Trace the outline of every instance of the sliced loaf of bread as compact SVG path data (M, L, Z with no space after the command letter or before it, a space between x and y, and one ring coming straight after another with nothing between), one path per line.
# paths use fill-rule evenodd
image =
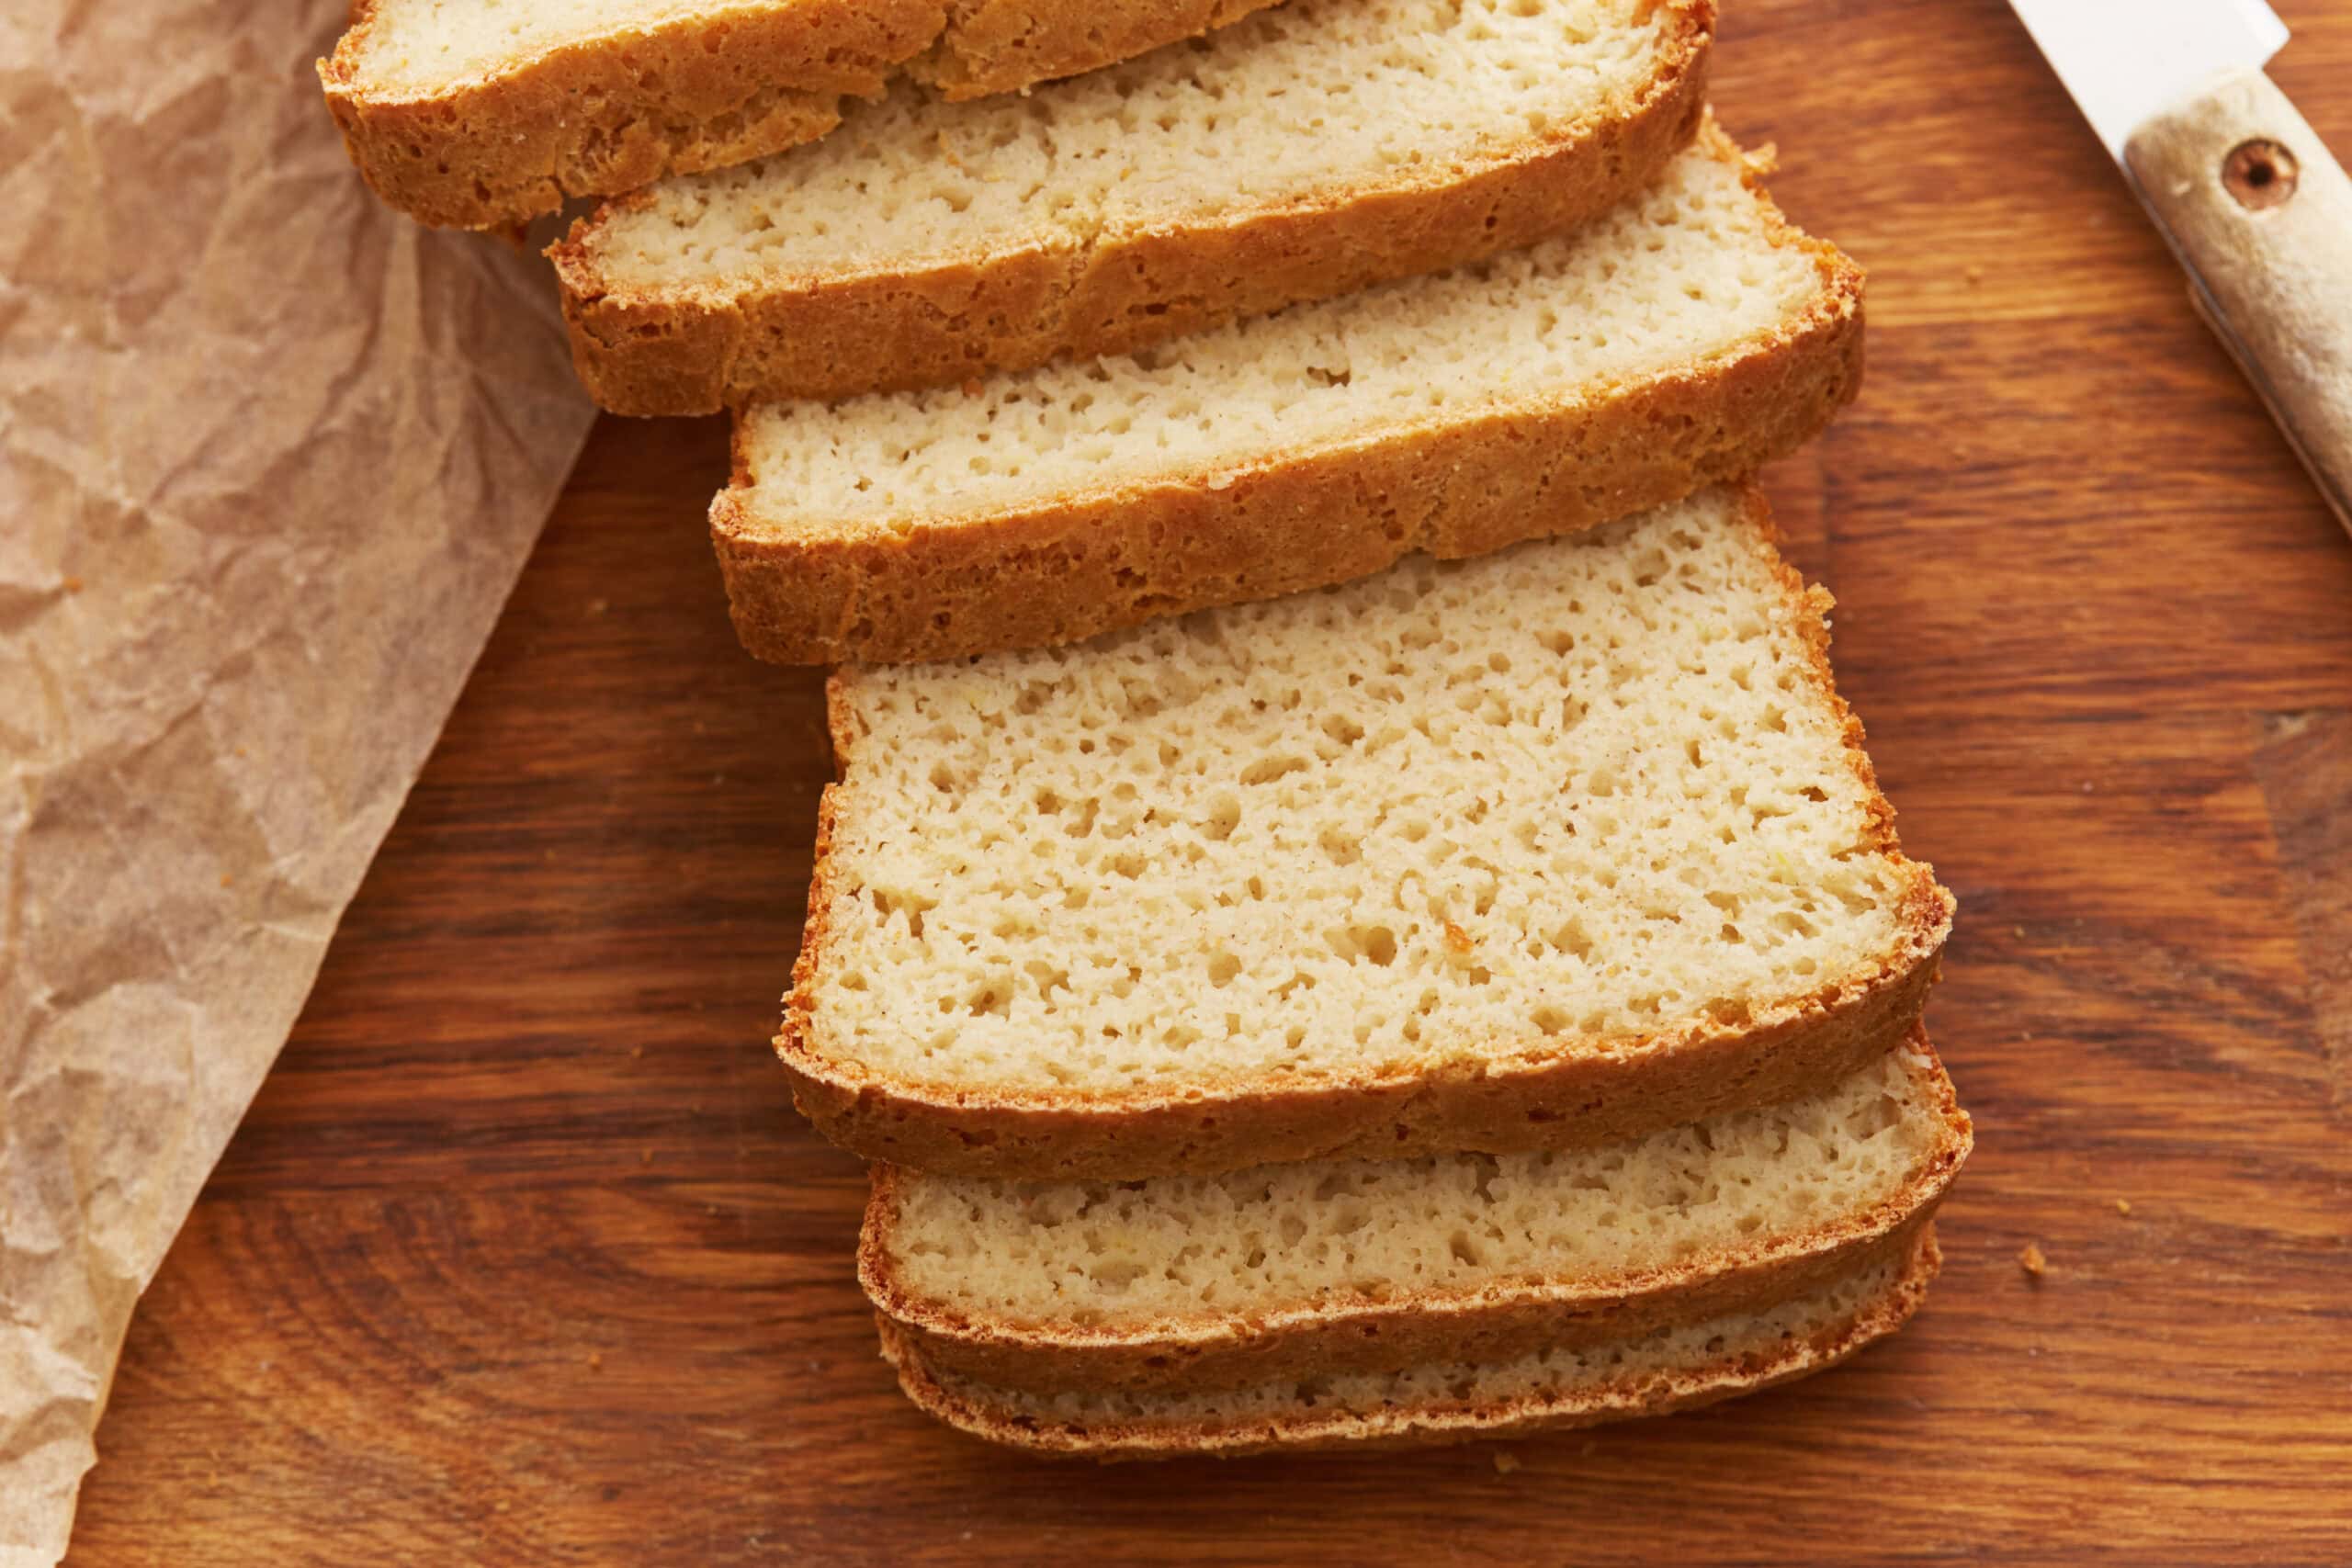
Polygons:
M1929 867L1906 859L1826 661L1826 604L1779 558L1759 497L1719 489L1600 531L1459 563L1419 559L1345 587L1169 620L1086 645L933 666L846 667L829 691L841 780L824 795L804 940L778 1048L802 1108L828 1135L873 1158L960 1174L1128 1179L1299 1160L1588 1145L1819 1090L1901 1041L1919 1014L1951 910Z
M1591 1149L1497 1156L1450 1154L1401 1161L1317 1162L1138 1182L1010 1182L876 1168L859 1260L866 1293L933 1371L991 1384L1062 1392L1211 1389L1339 1372L1396 1371L1435 1360L1489 1362L1772 1306L1824 1286L1925 1225L1971 1146L1971 1127L1922 1032L1823 1093Z
M1566 241L1185 338L1133 358L1057 364L950 390L756 407L739 419L734 479L710 514L738 631L753 654L783 661L934 660L1005 648L1047 645L1205 605L1274 595L1364 575L1416 550L1453 558L1594 525L1744 473L1815 434L1857 385L1861 341L1859 274L1840 254L1786 226L1728 141L1710 126L1650 190Z
M876 98L899 79L954 99L1005 92L1120 60L1226 25L1272 0L533 0L493 6L476 0L355 0L352 25L318 72L352 158L381 197L428 223L479 229L513 224L560 208L567 197L625 192L666 175L714 169L809 141L834 129L843 98Z
M1219 322L1494 254L1558 233L1636 192L1691 134L1700 118L1713 0L1293 0L1204 39L1015 97L951 107L911 86L853 113L824 142L743 166L668 182L609 205L553 250L582 378L604 406L628 414L697 413L768 399L819 398L944 384L1065 355L1121 353Z
M1394 1448L1513 1437L1689 1409L1766 1388L1827 1368L1898 1328L1917 1311L1940 1262L1930 1226L1898 1254L1872 1258L1840 1278L1771 1308L1650 1330L1621 1339L1540 1350L1498 1362L1432 1361L1403 1371L1281 1379L1232 1391L1093 1393L1016 1389L981 1382L936 1368L885 1318L883 1347L910 1398L927 1413L972 1436L1036 1452L1114 1461L1337 1448Z

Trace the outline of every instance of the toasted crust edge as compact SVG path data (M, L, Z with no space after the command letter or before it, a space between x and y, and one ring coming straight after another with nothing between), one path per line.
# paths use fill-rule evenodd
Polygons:
M1341 1371L1391 1371L1435 1359L1494 1362L1547 1346L1593 1343L1741 1311L1760 1310L1818 1289L1890 1248L1901 1252L1928 1222L1973 1146L1972 1124L1923 1030L1915 1030L1899 1049L1917 1058L1906 1066L1926 1089L1939 1140L1900 1190L1868 1208L1682 1262L1611 1280L1517 1282L1473 1291L1418 1292L1383 1301L1364 1299L1246 1314L1204 1313L1113 1329L1036 1325L975 1317L905 1286L891 1262L901 1171L876 1166L858 1254L859 1279L870 1302L933 1371L996 1386L1083 1391L1195 1390Z
M1887 1289L1838 1323L1775 1351L1728 1355L1716 1365L1548 1396L1529 1396L1482 1405L1398 1406L1370 1414L1308 1412L1218 1427L1201 1423L1130 1421L1091 1427L1078 1422L1046 1422L987 1397L987 1391L932 1368L888 1319L879 1320L883 1355L895 1367L903 1393L923 1412L965 1434L1044 1456L1088 1458L1106 1462L1200 1457L1230 1458L1278 1450L1380 1450L1512 1438L1683 1411L1759 1391L1827 1369L1898 1329L1919 1309L1941 1260L1931 1224L1919 1231L1903 1269Z
M939 517L910 531L783 533L754 516L740 436L733 482L714 500L709 522L739 638L754 656L779 663L926 661L1072 641L1159 616L1323 586L1371 574L1418 550L1445 558L1479 555L1536 536L1579 532L1747 473L1812 439L1859 390L1863 357L1862 272L1840 252L1792 228L1759 191L1776 243L1806 253L1820 284L1801 312L1719 352L1600 390L1275 455L1239 468L1208 469L967 517Z
M1100 66L1226 24L1277 0L1124 0L1112 23L1077 0L987 0L954 15L943 0L886 0L827 6L762 5L753 0L530 53L484 75L424 96L371 91L358 61L382 0L356 0L351 26L316 70L352 161L381 199L427 224L472 229L501 228L560 208L568 197L622 194L662 177L737 164L823 136L838 124L843 97L876 98L899 73L936 85L950 99L985 96Z
M1662 35L1660 70L1630 96L1479 164L1407 173L1383 186L1323 192L1210 224L1124 231L1092 243L1007 251L915 272L650 290L613 284L594 259L595 231L612 212L649 198L640 194L574 224L566 240L551 247L578 375L602 408L627 415L702 414L767 400L825 399L956 383L988 372L1026 368L1057 357L1123 354L1225 322L1493 256L1566 231L1636 194L1700 130L1715 0L1663 0L1654 21Z

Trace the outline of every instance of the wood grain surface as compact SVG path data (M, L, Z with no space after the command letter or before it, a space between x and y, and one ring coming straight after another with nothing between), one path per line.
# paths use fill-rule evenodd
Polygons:
M862 1173L797 1122L765 1045L793 952L826 752L816 676L759 667L735 649L700 516L725 468L718 423L602 425L441 746L344 927L300 1030L152 1290L132 1332L79 1523L79 1563L1361 1562L1975 1561L2160 1563L2352 1562L2352 550L2188 300L2161 243L1999 0L1726 0L1716 100L1736 134L1781 143L1784 204L1871 268L1869 385L1831 436L1769 476L1804 565L1838 592L1837 656L1913 852L1934 862L1962 909L1930 1021L1978 1125L1979 1149L1944 1214L1945 1277L1909 1331L1826 1378L1699 1416L1494 1450L1100 1472L1004 1457L922 1420L894 1393L849 1269ZM2352 7L2278 0L2297 35L2274 73L2338 150L2352 149Z

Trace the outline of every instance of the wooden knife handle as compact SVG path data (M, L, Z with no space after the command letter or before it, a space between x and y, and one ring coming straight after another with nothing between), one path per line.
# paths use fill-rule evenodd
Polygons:
M2260 71L2240 70L2222 77L2213 88L2144 123L2127 141L2124 159L2147 205L2191 276L2191 295L2266 401L2340 521L2352 530L2352 181L2288 98Z

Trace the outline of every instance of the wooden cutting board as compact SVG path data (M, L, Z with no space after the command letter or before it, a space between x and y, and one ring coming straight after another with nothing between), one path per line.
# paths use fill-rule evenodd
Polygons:
M700 519L725 466L718 423L602 424L437 752L341 931L301 1025L147 1298L131 1335L83 1508L75 1561L91 1565L293 1562L1639 1562L1975 1559L2127 1562L2352 1562L2352 553L2236 373L2194 316L2161 243L1999 0L1727 0L1716 101L1736 135L1781 144L1784 205L1871 267L1869 385L1829 437L1769 476L1802 564L1838 592L1837 661L1914 853L1934 862L1962 910L1930 1022L1978 1126L1979 1149L1944 1214L1944 1279L1907 1333L1818 1381L1672 1422L1415 1456L1097 1471L1004 1457L922 1420L894 1393L850 1271L861 1171L798 1122L765 1046L794 950L826 752L817 675L759 667L735 649ZM2337 149L2352 153L2352 7L2280 0L2297 37L2274 73Z

